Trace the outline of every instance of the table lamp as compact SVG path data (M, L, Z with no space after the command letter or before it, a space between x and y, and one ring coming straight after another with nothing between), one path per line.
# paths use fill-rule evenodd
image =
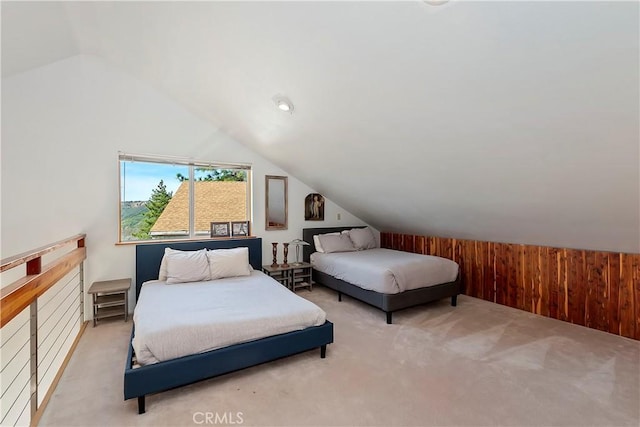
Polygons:
M296 262L291 265L297 266L302 264L299 259L300 246L306 246L310 245L309 243L301 239L293 239L289 244L291 245L295 245L296 255Z

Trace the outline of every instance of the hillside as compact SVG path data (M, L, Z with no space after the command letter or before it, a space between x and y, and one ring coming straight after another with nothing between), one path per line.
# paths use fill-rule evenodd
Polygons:
M126 201L121 203L121 215L122 221L121 225L122 229L122 241L134 240L136 239L131 236L139 230L139 225L148 209L145 205L146 201Z

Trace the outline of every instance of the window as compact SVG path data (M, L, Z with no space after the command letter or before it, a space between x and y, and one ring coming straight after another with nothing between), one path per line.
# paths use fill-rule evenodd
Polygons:
M120 196L120 217L119 242L176 239L201 238L210 236L210 223L215 222L250 221L251 215L251 166L242 164L228 164L200 162L179 159L123 154L119 154Z

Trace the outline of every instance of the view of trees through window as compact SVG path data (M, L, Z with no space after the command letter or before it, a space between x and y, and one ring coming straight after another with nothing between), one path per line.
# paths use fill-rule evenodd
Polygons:
M138 160L130 156L120 156L120 241L137 241L159 239L176 239L209 236L211 222L250 221L249 193L250 189L249 185L250 169L244 166L237 168L227 165L217 167ZM193 224L191 224L191 211L193 211ZM188 178L193 175L193 182ZM190 197L192 191L194 196Z

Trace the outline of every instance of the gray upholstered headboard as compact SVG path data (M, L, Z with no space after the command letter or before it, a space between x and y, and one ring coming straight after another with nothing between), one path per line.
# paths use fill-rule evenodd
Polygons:
M310 244L309 246L303 246L303 261L309 262L311 253L316 252L315 246L313 238L314 235L338 232L355 228L364 228L367 226L345 226L341 227L333 227L311 228L307 228L303 229L303 240Z

